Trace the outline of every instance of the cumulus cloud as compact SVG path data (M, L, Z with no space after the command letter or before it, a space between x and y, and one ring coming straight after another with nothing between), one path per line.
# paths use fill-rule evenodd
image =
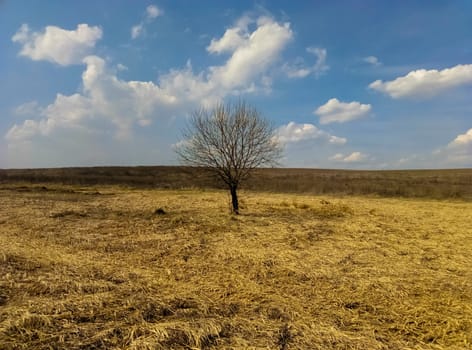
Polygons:
M343 123L349 121L358 119L363 117L368 114L371 109L371 104L362 104L356 101L347 103L346 102L342 102L335 98L332 98L326 103L315 110L314 113L320 117L320 124L326 124L334 122Z
M276 136L279 141L284 144L301 142L302 141L318 139L334 145L342 145L346 143L347 139L331 135L327 132L319 129L313 124L300 124L293 122L289 122L289 123L278 128L276 132Z
M146 9L144 16L144 19L139 23L131 27L131 37L132 39L136 39L142 36L146 33L146 27L145 29L146 24L150 23L156 19L158 17L163 15L164 11L155 5L149 5Z
M329 142L330 144L343 145L347 142L347 139L345 138L339 137L332 135L330 135L329 138Z
M142 35L144 32L144 25L145 24L141 23L137 25L136 25L131 28L131 35L132 39L135 39Z
M68 65L81 63L82 59L89 54L94 47L96 43L102 36L102 30L96 26L91 27L87 24L79 24L76 30L68 30L53 26L47 26L43 32L32 32L27 24L23 24L17 32L12 36L12 41L23 45L19 55L28 57L33 60L44 60L60 64L64 66Z
M329 160L342 161L345 157L342 153L338 153L333 156L329 158L331 159Z
M377 57L373 56L366 56L368 57L364 57L363 60L364 62L370 64L374 66L380 66L382 64Z
M164 91L158 86L151 82L127 81L120 80L107 70L105 61L97 56L88 56L83 61L86 68L82 75L82 91L68 96L57 94L55 101L42 110L40 115L43 119L35 120L26 120L23 124L13 126L6 136L7 140L12 141L29 138L34 135L43 136L49 136L58 130L69 129L93 130L95 126L99 130L99 124L115 127L115 137L126 137L130 132L134 124L146 125L150 116L156 113L156 107L160 105L161 108L170 107L175 103L175 98Z
M256 75L270 67L278 57L281 51L291 39L293 34L288 23L280 24L269 18L264 17L257 20L258 27L239 45L233 49L233 53L224 66L216 67L212 67L210 75L210 79L217 82L225 88L230 88L239 86L248 82Z
M235 27L227 29L221 38L214 38L206 49L211 53L231 53L228 59L223 65L210 67L205 71L195 75L189 62L184 70L174 70L160 79L161 86L174 92L183 98L199 101L204 104L209 104L229 94L252 93L259 91L269 91L272 79L268 76L268 71L274 64L282 51L293 36L289 23L279 23L268 17L261 17L255 21L257 27L251 32L239 20ZM235 34L227 33L237 33L238 39L234 39Z
M456 136L447 144L429 153L417 154L412 154L405 156L398 160L395 164L397 167L408 168L465 168L472 167L472 128Z
M248 34L244 32L241 28L232 28L228 29L220 39L212 39L210 44L207 48L207 51L211 53L220 54L224 52L232 52L239 47L243 46L247 38Z
M154 19L158 17L163 15L163 10L162 10L155 5L149 5L146 9L146 15L148 19Z
M318 76L327 71L330 67L326 64L327 54L327 50L323 48L310 47L305 50L310 53L316 56L316 63L312 66L306 66L304 58L298 57L293 64L284 64L282 68L283 70L289 78L302 78L306 77L311 74Z
M441 70L428 70L422 69L409 72L407 75L395 79L395 80L383 82L382 80L376 80L369 85L369 88L382 92L393 98L424 97L432 97L437 95L444 91L464 85L468 84L472 84L472 63L465 65L459 65Z
M461 134L456 137L448 146L448 147L452 148L463 147L469 145L471 145L472 147L472 128L465 133L466 134Z
M464 167L468 167L472 166L472 128L462 134L460 134L445 147L434 152L434 155L444 160L448 166Z
M41 109L38 102L36 101L30 101L19 106L14 109L14 113L19 116L37 116L41 114Z
M69 95L58 93L54 101L45 107L34 105L39 114L34 118L30 118L11 127L6 136L10 150L26 142L32 144L28 151L39 151L46 141L50 145L50 149L59 148L68 143L72 149L81 147L81 140L93 145L92 140L115 138L123 142L132 138L134 128L147 127L157 121L169 121L178 116L185 116L188 112L203 104L211 104L229 95L256 92L260 89L270 88L271 80L269 71L292 36L289 23L279 23L266 17L255 21L257 25L231 53L223 64L209 67L203 71L195 72L190 61L182 69L174 69L160 76L156 82L136 81L126 81L117 77L116 72L123 67L113 66L109 68L107 63L103 58L93 55L85 57L82 61L84 68L81 87L76 93ZM26 152L15 148L15 155ZM74 153L82 153L80 149L76 149Z
M338 153L331 157L330 160L337 161L337 162L354 163L360 162L364 161L368 159L367 155L357 151L347 155L345 155L341 153Z
M366 155L360 152L354 152L344 158L343 161L346 162L359 162L364 160L368 157Z

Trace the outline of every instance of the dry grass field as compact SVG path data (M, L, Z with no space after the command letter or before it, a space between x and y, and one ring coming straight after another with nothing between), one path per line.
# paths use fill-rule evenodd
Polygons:
M255 169L248 181L243 184L244 188L256 191L312 194L359 195L378 195L386 197L425 198L445 199L456 198L472 200L472 169L407 170L372 171L350 170L272 168ZM199 168L176 166L138 166L136 167L95 167L73 168L19 169L0 169L0 183L24 182L40 184L47 183L88 186L115 185L132 186L138 188L178 189L191 187L221 189L221 181L213 175L206 172Z
M242 215L230 216L227 192L215 190L170 190L136 189L115 186L85 187L52 184L40 185L3 183L0 188L0 349L388 349L472 349L472 205L471 201L261 193L249 191L241 193Z

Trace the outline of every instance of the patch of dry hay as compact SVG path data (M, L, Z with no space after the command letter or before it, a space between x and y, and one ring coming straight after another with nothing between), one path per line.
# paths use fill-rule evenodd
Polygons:
M472 335L472 257L471 203L345 197L341 198L249 193L242 193L243 215L228 215L225 192L199 191L143 191L101 187L100 193L109 195L91 196L66 188L62 191L48 191L47 194L2 190L0 248L0 344L6 349L311 349L471 349ZM162 208L166 215L155 215L156 208Z

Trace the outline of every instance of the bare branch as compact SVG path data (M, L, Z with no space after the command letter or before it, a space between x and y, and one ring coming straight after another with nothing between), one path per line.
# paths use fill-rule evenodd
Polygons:
M194 112L187 127L183 133L184 140L176 151L182 163L187 165L212 169L236 196L236 189L249 175L251 170L258 167L276 165L282 154L281 146L274 137L274 127L268 120L263 118L256 109L248 105L243 100L235 104L226 104L220 103L210 110L202 108Z

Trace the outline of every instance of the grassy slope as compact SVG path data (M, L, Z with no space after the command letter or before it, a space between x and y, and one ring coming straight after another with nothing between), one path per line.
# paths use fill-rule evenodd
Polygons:
M243 215L235 217L228 214L228 198L226 192L186 190L132 190L116 187L86 188L57 186L42 187L4 185L1 190L0 223L0 342L2 349L192 349L469 349L472 341L472 226L472 202L267 194L248 192L242 194ZM167 212L163 215L153 214L160 206Z

